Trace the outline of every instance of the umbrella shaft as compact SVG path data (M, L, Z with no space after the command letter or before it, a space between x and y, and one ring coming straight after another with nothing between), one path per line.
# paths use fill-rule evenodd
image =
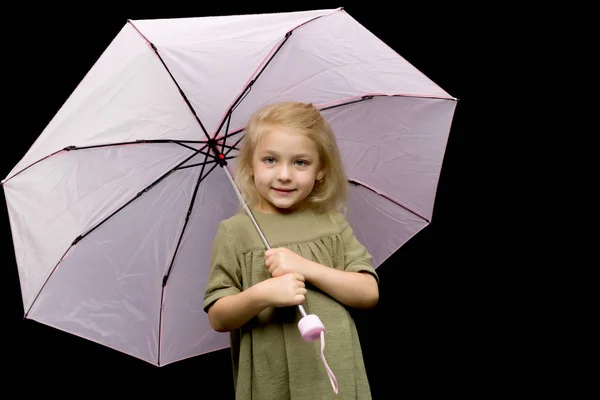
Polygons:
M246 202L243 198L226 164L223 168L233 187L241 204L242 204L247 214L251 220L260 236L266 248L269 249L271 248L254 217ZM298 305L301 314L304 318L307 315L302 305Z

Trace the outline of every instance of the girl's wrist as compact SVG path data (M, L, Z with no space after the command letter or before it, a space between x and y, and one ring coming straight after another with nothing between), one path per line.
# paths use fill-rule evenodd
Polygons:
M261 310L271 306L269 298L269 295L265 289L264 291L264 285L261 284L262 282L250 287L247 291L250 296L251 300L255 307L259 308Z
M302 273L306 281L313 281L315 278L316 274L318 274L319 269L323 267L322 265L312 261L308 260L305 267L303 272Z

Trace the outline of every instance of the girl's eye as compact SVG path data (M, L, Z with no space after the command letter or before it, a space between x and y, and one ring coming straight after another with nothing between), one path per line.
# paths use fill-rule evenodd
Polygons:
M296 161L297 165L302 166L306 166L307 164L308 163L304 160L300 160Z
M271 164L275 162L275 159L272 157L268 157L263 160L268 164Z

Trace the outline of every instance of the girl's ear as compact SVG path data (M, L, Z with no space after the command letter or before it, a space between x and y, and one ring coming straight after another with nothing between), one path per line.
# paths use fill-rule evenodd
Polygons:
M318 181L322 180L324 175L324 171L322 170L320 171L319 171L316 177L316 178Z

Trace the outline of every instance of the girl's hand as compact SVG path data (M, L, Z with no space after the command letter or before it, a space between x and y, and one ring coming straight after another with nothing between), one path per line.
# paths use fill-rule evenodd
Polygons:
M295 273L290 273L277 277L268 279L258 284L268 305L272 307L282 307L298 305L304 303L307 290L305 288L304 278L301 274Z
M273 277L277 277L294 272L301 274L304 278L306 276L310 267L310 261L306 259L286 248L273 248L265 252L265 263L270 273Z

